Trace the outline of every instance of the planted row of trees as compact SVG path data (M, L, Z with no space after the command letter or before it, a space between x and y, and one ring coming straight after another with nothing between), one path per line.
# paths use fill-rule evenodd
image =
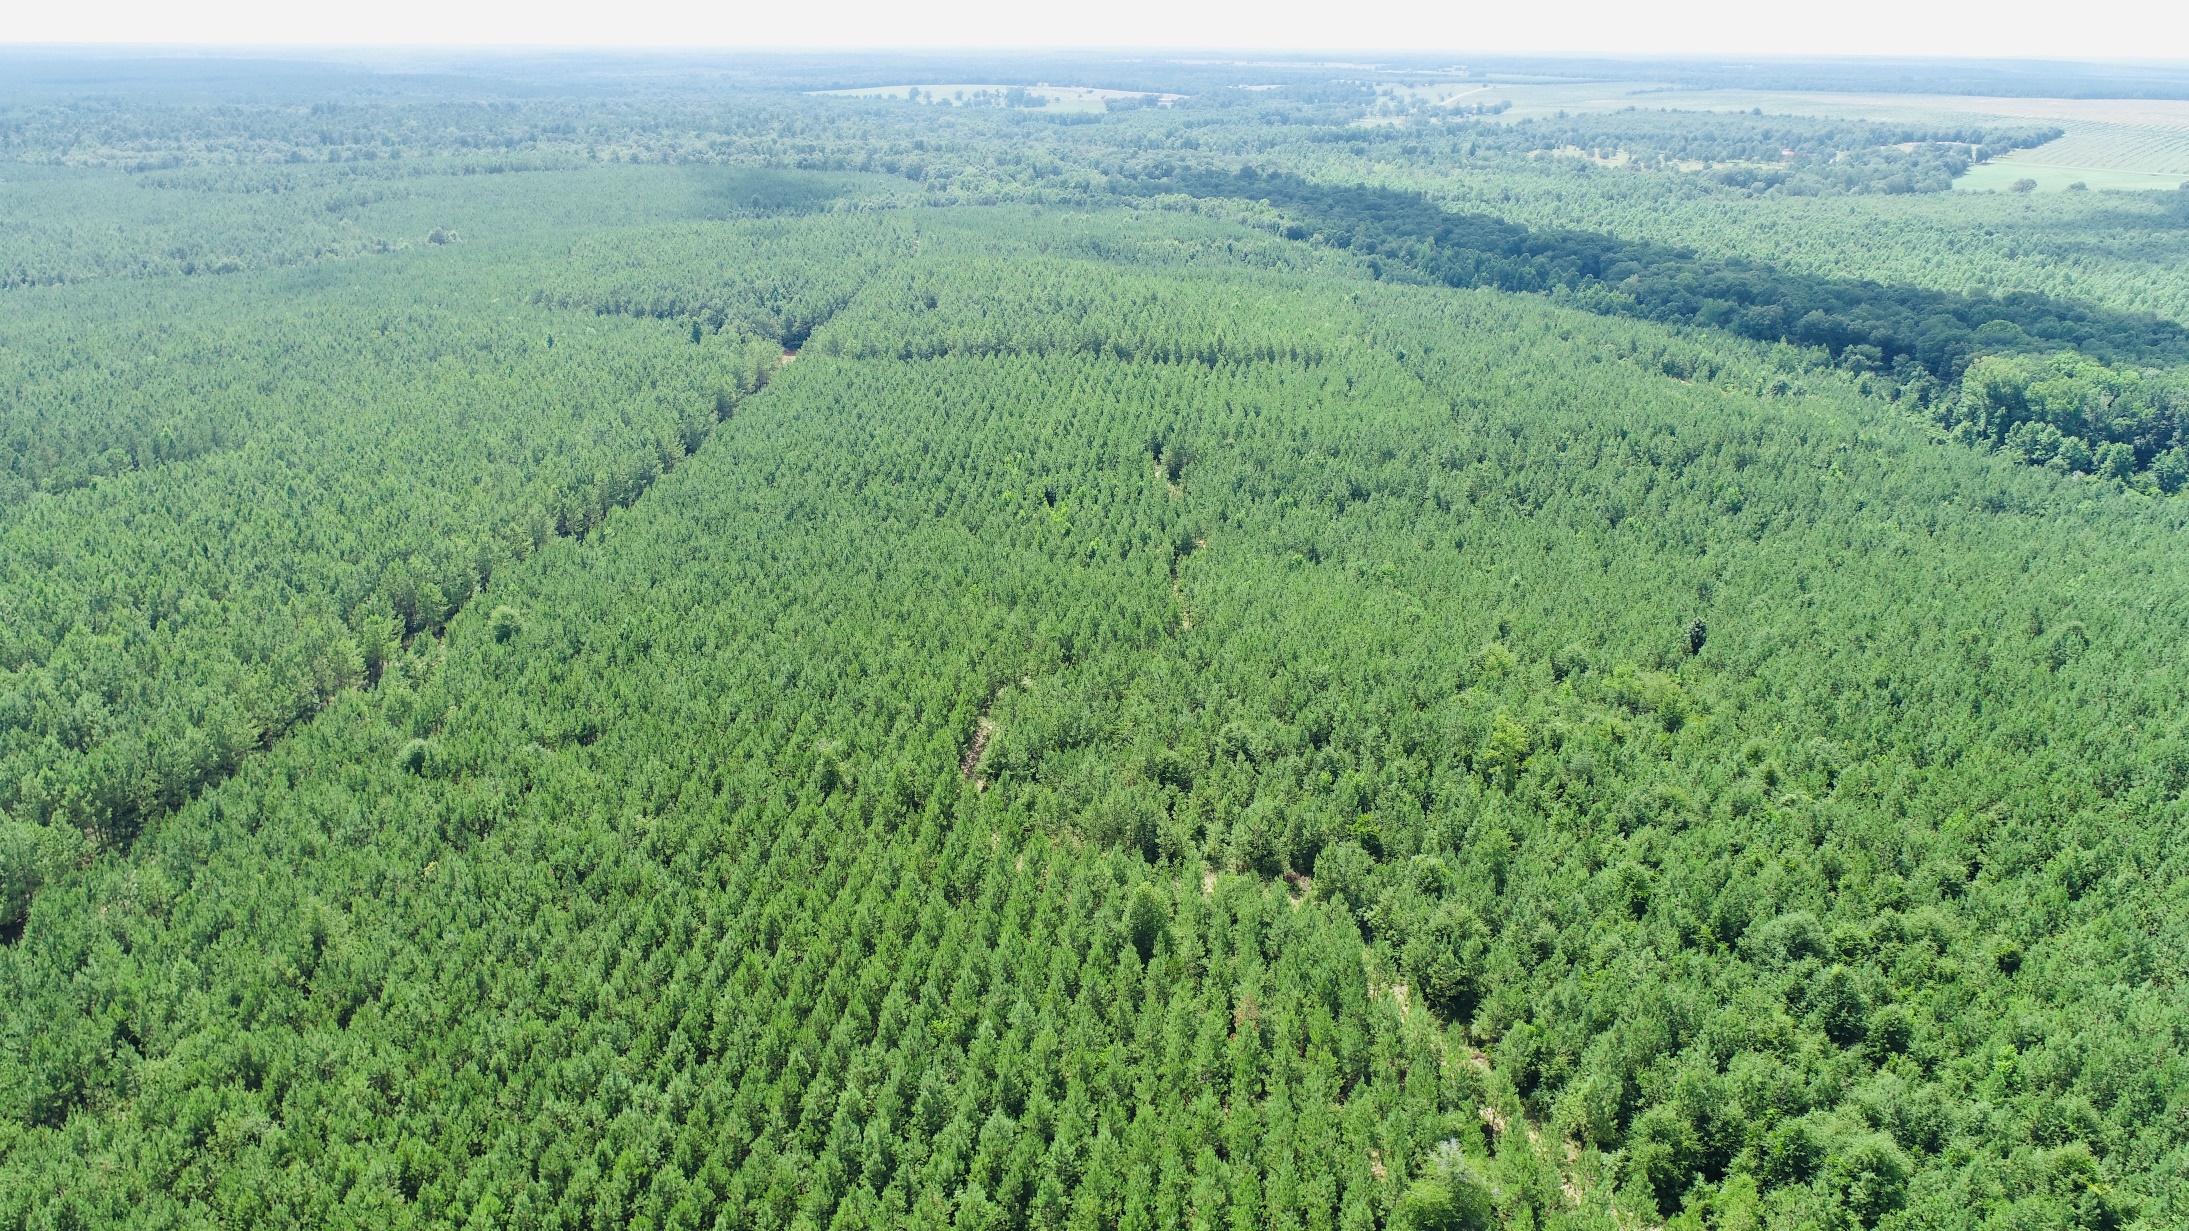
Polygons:
M21 445L11 460L32 474L84 476L61 492L23 493L0 522L0 807L13 821L80 832L95 844L120 844L347 689L372 682L412 638L431 635L499 573L555 537L583 534L678 463L775 369L780 344L736 329L694 342L680 329L618 317L499 306L483 259L363 266L338 292L282 298L265 285L167 283L155 294L165 311L140 317L145 291L115 283L46 291L38 303L19 303L6 350L19 388L3 417Z

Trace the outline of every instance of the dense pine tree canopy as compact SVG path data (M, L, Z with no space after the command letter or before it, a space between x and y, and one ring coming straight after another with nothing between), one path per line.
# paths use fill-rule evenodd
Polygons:
M26 83L0 103L0 1226L1279 1230L2159 1228L2189 1223L2189 441L2189 286L2166 258L2189 216L2168 194L1946 195L1925 178L2051 132L1643 110L1553 120L1377 114L1377 84L1302 66L1271 90L1222 66L1119 66L1107 83L1186 96L1084 109L807 95L884 69L783 58L730 85L666 76L569 88L433 77L385 87L269 75L260 95L214 100L155 73L99 99ZM1685 160L1753 162L1800 139L1779 180L1699 175ZM1834 226L1872 237L1854 265Z

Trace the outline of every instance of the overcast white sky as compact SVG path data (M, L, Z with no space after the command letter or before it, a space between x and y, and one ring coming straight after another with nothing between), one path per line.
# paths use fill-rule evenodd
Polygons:
M2189 59L2189 1L2173 0L1842 0L1799 4L1781 0L1477 0L1079 0L768 0L639 0L623 3L570 0L105 0L91 3L0 0L0 42L65 42L332 45L472 45L674 47L1224 47L1228 48L1945 55L2160 59Z

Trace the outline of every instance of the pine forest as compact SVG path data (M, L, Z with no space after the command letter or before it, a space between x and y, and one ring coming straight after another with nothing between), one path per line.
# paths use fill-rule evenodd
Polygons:
M14 52L0 84L0 1228L414 1228L418 1231L1494 1231L2146 1231L2189 1226L2189 189L1982 185L2087 134L2074 112L1834 108L1867 80L1722 81L1695 67L1536 67L788 56L585 76L529 59L451 73L261 65L252 81L118 60L94 90L61 60ZM2105 81L2034 79L2030 96L2104 97Z

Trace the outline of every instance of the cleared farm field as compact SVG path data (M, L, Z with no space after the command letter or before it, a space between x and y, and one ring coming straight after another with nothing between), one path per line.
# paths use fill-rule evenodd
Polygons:
M2036 181L2038 191L2061 190L2077 182L2092 190L2174 190L2189 179L2189 128L2148 125L2072 122L2065 136L2044 145L2003 155L1971 170L1955 187L1970 190L1999 189L2025 178Z
M2137 173L2170 177L2168 188L2189 172L2189 128L2077 122L2059 139L2045 145L2004 155L1994 162L2042 167Z
M2025 180L2035 182L2034 191L2047 193L2073 190L2076 185L2091 191L2143 191L2176 190L2189 180L2182 173L2162 174L2071 166L2054 166L2013 159L2002 158L1975 167L1954 182L1956 191L2009 191L2015 183Z

